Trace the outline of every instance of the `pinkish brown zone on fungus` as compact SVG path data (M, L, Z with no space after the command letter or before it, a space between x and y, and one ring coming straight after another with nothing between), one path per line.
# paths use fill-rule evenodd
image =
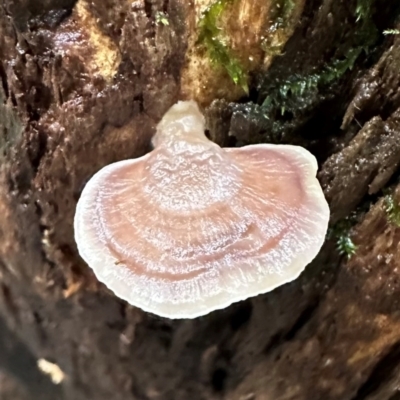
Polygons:
M298 146L261 144L232 149L221 148L204 136L204 119L195 102L178 102L165 115L159 124L154 139L155 149L144 157L117 162L102 169L87 184L78 203L75 219L75 235L80 254L94 271L97 277L119 296L131 304L153 313L170 318L193 318L227 306L234 302L269 291L296 278L319 251L325 237L330 211L316 177L317 164L315 158L306 150Z

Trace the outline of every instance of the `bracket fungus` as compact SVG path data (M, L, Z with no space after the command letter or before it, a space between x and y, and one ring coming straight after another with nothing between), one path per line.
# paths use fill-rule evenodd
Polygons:
M172 106L159 123L153 141L155 149L143 157L117 162L105 167L95 174L85 187L78 203L75 218L75 236L80 255L94 271L96 276L119 297L146 311L169 318L194 318L225 307L233 303L271 290L297 278L319 251L324 241L329 217L329 209L316 176L317 161L306 149L297 146L264 144L251 145L240 148L222 148L207 139L204 133L204 118L194 101L184 101Z

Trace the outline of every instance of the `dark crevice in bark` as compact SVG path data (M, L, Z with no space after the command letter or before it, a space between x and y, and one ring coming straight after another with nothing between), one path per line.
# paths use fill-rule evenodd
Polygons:
M126 328L127 327L126 310L126 304L122 302L121 301L118 305L120 315L116 316L115 320L110 321L112 322L107 321L106 324L109 328L115 330L119 332L123 332Z
M279 332L271 337L270 341L267 344L264 349L264 353L266 354L279 346L283 343L292 340L298 333L311 319L314 315L317 310L319 303L317 300L308 306L301 314L294 324L288 331L284 332Z
M253 308L253 306L250 299L246 301L244 301L237 305L237 309L231 317L230 320L231 327L233 331L234 331L238 330L250 320L252 314Z
M135 105L137 106L139 112L142 113L144 112L144 101L143 94L142 91L139 95L135 96L133 100Z
M147 18L150 19L152 18L152 2L149 0L145 0L144 3L144 8Z
M163 3L163 7L162 9L164 13L167 13L168 11L169 4L169 0L164 0Z
M69 16L78 0L60 0L56 1L36 0L27 0L22 2L10 2L9 11L17 28L22 32L33 32L44 27L53 29Z
M211 386L214 392L221 394L226 390L228 380L230 373L229 373L232 368L232 364L231 362L232 356L232 352L228 350L221 350L216 359L211 373L210 380Z
M223 368L217 368L213 373L212 375L211 382L213 389L217 392L221 392L224 390L225 386L226 380L228 376L227 370Z
M28 151L29 158L34 172L36 174L40 165L42 159L46 153L47 147L48 136L39 130L36 133L34 141L29 147L29 149L36 149L33 151Z
M12 104L14 107L18 107L18 105L15 95L13 91L10 91L10 97Z
M9 96L9 89L7 81L7 76L4 68L1 62L0 65L0 80L2 84L3 90L6 98L10 97Z
M284 336L284 341L289 341L293 339L297 334L311 319L314 315L318 307L319 303L317 300L315 303L311 303L301 314L299 318L298 318L293 326Z
M4 301L4 303L10 313L17 319L18 319L18 308L15 302L14 297L14 296L11 289L8 285L4 284L1 284L0 286L2 298Z
M396 343L396 344L392 346L384 357L377 363L365 382L359 389L356 395L352 400L366 400L368 396L372 394L378 390L382 386L393 376L394 371L398 368L400 361L400 343Z

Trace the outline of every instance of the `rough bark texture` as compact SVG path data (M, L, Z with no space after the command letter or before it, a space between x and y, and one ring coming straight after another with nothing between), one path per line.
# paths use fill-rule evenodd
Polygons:
M93 173L110 162L145 154L158 119L178 98L187 42L185 22L192 11L192 2L182 0L96 1L52 0L0 0L0 399L127 400L200 400L217 399L240 400L400 400L400 230L393 215L390 219L382 189L392 190L391 200L398 204L398 168L400 164L400 34L382 35L384 29L395 29L400 6L392 0L354 1L308 0L296 29L282 56L276 58L269 70L252 75L249 96L237 103L215 100L206 110L210 137L222 145L237 145L259 142L299 143L314 152L321 163L320 179L332 210L332 226L353 213L350 233L358 249L350 259L339 254L334 238L328 239L319 255L298 280L269 293L197 319L173 321L149 315L122 302L97 281L75 251L72 224L75 206L84 184ZM35 367L40 358L57 364L66 376L57 387ZM352 53L346 50L363 47L346 69L330 80L331 59L348 60ZM323 84L309 84L306 92L296 96L295 85L320 70L326 71ZM375 38L355 43L366 9L371 10L367 28L373 26ZM157 23L157 12L168 14L168 25ZM292 85L290 91L280 90L284 84ZM273 103L264 103L269 94Z

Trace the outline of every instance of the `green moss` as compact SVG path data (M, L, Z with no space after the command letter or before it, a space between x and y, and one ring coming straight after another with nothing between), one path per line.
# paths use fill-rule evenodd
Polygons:
M232 53L223 37L224 33L219 26L219 20L228 5L237 0L215 0L204 12L199 22L199 37L198 42L204 45L212 62L223 67L236 85L240 85L247 94L248 92L248 72L242 64ZM262 49L267 53L271 55L275 55L280 54L287 38L285 31L290 25L291 20L296 7L295 0L274 0L273 12L270 17L271 25L265 35L265 37L261 44ZM274 37L274 44L269 40ZM278 40L281 35L281 41Z
M169 25L169 21L166 14L162 12L157 12L155 16L155 18L156 24L160 25L161 24L165 26L167 26Z
M351 230L356 222L357 218L355 213L352 213L351 215L336 223L333 227L328 230L328 239L332 239L336 240L337 249L341 255L346 255L349 259L356 253L357 247L354 243L351 238Z
M212 5L205 10L199 22L199 37L198 42L204 45L207 50L210 59L214 64L222 66L226 71L235 84L241 86L246 93L248 92L248 73L241 64L239 60L236 59L229 48L224 42L223 33L218 25L219 18L229 3L232 3L236 0L216 0Z
M345 56L341 59L334 60L331 64L325 67L320 73L312 74L307 76L293 75L287 79L282 81L279 85L264 101L263 106L267 111L277 107L280 105L282 116L287 108L291 108L288 100L297 98L301 99L308 95L312 90L317 91L320 86L329 84L339 79L348 71L352 69L358 57L362 51L360 47L355 49L350 49Z
M272 7L272 13L270 19L272 22L271 26L269 29L270 32L274 32L280 29L286 28L290 25L289 23L293 13L295 9L295 4L294 0L274 0L274 3Z
M356 13L355 11L356 19L358 26L355 36L357 44L362 47L364 51L368 53L370 48L376 41L379 33L377 28L372 18L373 14L373 8L374 0L357 0Z
M385 35L398 35L400 34L400 30L396 29L387 29L389 30L384 30L383 33Z
M369 0L357 0L356 8L355 13L357 19L355 20L358 22L362 20L365 20L369 18L371 9L371 1Z
M284 45L285 45L288 33L286 31L290 26L291 19L296 8L295 0L274 0L274 3L272 7L272 12L270 18L271 24L264 39L262 40L261 47L268 55L273 56L281 54Z
M271 16L272 26L271 24L270 32L272 32L289 27L290 25L290 21L296 6L294 0L274 0L273 10L274 10Z
M385 206L385 210L387 214L388 220L395 225L399 227L400 227L400 204L397 203L394 199L393 195L391 194L387 194L384 199Z
M282 115L287 111L294 113L303 109L312 103L312 98L318 93L320 89L329 85L343 77L348 71L352 70L358 58L363 52L368 53L371 47L376 42L378 35L377 29L372 19L372 6L373 0L358 0L355 11L355 16L357 23L357 29L353 35L354 39L346 48L340 49L337 52L344 54L334 58L318 71L307 75L303 75L295 74L283 80L276 82L265 90L268 94L265 99L262 105L264 112L268 115L278 108Z
M341 255L346 255L349 260L356 253L357 247L353 242L349 235L348 236L342 235L344 236L340 236L337 240L337 246L338 250Z

